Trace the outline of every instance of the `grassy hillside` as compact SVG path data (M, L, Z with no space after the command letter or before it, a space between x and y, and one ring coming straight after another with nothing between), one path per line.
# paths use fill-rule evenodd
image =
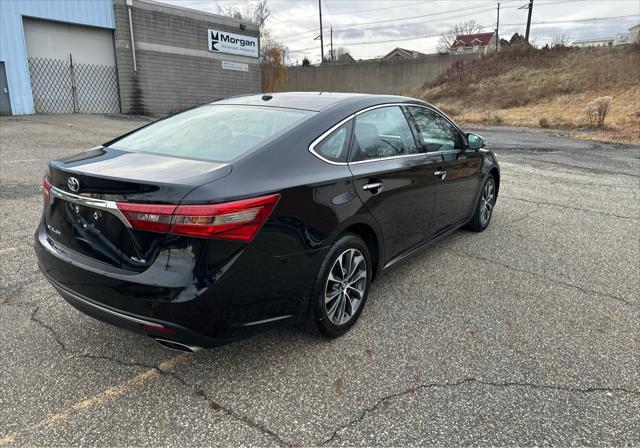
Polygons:
M562 47L539 49L529 47L511 48L481 58L468 64L454 64L435 81L425 85L412 94L439 106L453 117L463 122L551 128L569 129L578 137L640 143L640 44L624 47L580 48ZM607 116L601 128L589 124L587 113L588 104L597 98L607 96L612 98Z

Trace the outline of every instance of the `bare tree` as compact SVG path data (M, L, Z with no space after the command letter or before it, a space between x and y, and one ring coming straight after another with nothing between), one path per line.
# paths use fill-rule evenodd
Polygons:
M284 59L287 48L281 43L270 37L268 32L264 31L261 38L261 70L262 92L273 92L281 89L286 79L287 71Z
M480 32L482 28L479 23L475 20L471 20L457 24L451 28L445 33L441 35L438 44L438 48L441 50L449 50L455 41L456 37L460 35L476 34L476 33Z
M260 0L256 3L251 3L247 2L243 7L233 6L222 6L218 5L218 14L235 18L239 20L247 21L257 23L261 31L265 22L270 15L271 11L267 3L267 0Z
M570 40L568 35L563 33L564 34L558 34L554 35L554 36L551 43L551 47L563 47L568 46L568 44Z
M337 47L337 48L333 50L334 55L329 55L334 57L330 59L337 61L342 55L350 53L349 52L349 50L345 47Z
M284 61L287 48L282 43L277 41L271 37L269 32L264 25L271 12L266 0L260 0L255 3L247 3L242 7L230 6L226 7L218 6L218 14L229 16L240 20L253 22L258 24L260 31L260 44L261 48L260 53L262 88L262 92L271 92L279 90L283 85L286 79L286 66Z

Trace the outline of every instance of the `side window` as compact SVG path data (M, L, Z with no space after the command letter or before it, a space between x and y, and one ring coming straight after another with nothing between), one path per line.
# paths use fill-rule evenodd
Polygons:
M420 152L404 114L399 106L389 106L375 109L362 113L356 117L354 132L354 146L351 161L357 161L403 155L415 154Z
M352 123L352 119L334 131L314 147L314 151L325 159L335 162L346 162L349 147Z
M446 151L450 151L462 148L462 141L459 133L456 128L447 121L444 117L429 109L421 107L409 106L408 108L416 123L422 144L426 148L427 152Z

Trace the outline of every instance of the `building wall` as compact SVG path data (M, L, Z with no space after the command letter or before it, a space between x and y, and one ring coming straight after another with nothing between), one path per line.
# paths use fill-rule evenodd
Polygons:
M39 0L35 1L15 0L0 0L0 60L4 61L13 114L33 114L34 110L23 25L23 16L56 21L113 29L114 25L114 17L111 0Z
M116 24L115 39L122 112L152 115L162 115L227 96L261 92L260 64L257 58L208 52L207 30L211 28L258 37L260 32L255 24L243 22L247 29L241 30L239 21L226 17L163 5L147 0L134 0L132 10L133 29L136 53L137 73L133 69L133 60L127 7L124 0L113 0ZM249 64L248 72L222 69L222 60Z
M354 64L313 66L307 67L295 67L289 68L283 91L319 91L352 92L383 94L403 94L435 78L456 60L470 61L478 57L479 53L469 54L450 54L425 55L419 58L396 61L380 62L376 60L359 62Z

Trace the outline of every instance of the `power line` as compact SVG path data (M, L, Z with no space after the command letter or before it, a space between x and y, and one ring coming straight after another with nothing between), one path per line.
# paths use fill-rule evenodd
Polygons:
M384 10L401 8L402 7L415 5L420 4L424 4L424 1L414 1L414 2L396 5L388 7L378 8L373 8L361 10L342 11L332 14L335 15L341 15L357 13L365 13ZM304 20L309 18L313 18L317 15L313 14L307 16L299 17L293 20L287 20L287 23L292 22Z
M495 2L490 2L477 5L471 7L467 7L427 14L393 19L388 19L377 21L364 22L352 25L342 25L334 27L334 32L340 33L345 31L356 30L362 31L378 29L381 27L376 27L358 28L365 25L402 21L455 13L461 11L466 11L475 10L474 12L479 13L493 11L495 7ZM555 5L565 3L585 2L602 1L600 0L562 0L558 1L552 1L544 3L537 3L536 7ZM276 39L285 39L290 37L294 37L317 32L316 30L308 30L286 35L277 35L273 37ZM501 4L516 2L521 2L525 0L501 0ZM505 9L515 9L520 7L520 5L514 6L501 6ZM308 17L316 17L314 15ZM373 9L368 11L375 11ZM401 5L396 6L400 7Z
M439 12L407 17L366 22L364 22L352 25L343 25L334 27L334 30L343 29L356 29L361 26L374 24L394 22L402 21L435 16L440 15L447 15L456 12L474 10L491 6L492 11L494 3L490 2L475 6L448 10ZM277 39L281 39L298 36L304 34L315 32L312 30L287 35L273 36ZM507 2L520 1L518 0L504 0Z
M347 42L342 44L346 46L354 46L385 43L396 42L428 38L439 37L447 34L446 31L445 33L433 34L391 39L373 41ZM572 23L588 22L633 17L637 17L637 13L628 15L605 17L582 19L534 22L530 24L540 25L549 24ZM525 23L518 23L502 24L503 27L518 26L526 25L526 21ZM315 49L315 47L289 51L293 53L298 53ZM479 28L484 29L494 27L493 23L492 25L482 26Z

